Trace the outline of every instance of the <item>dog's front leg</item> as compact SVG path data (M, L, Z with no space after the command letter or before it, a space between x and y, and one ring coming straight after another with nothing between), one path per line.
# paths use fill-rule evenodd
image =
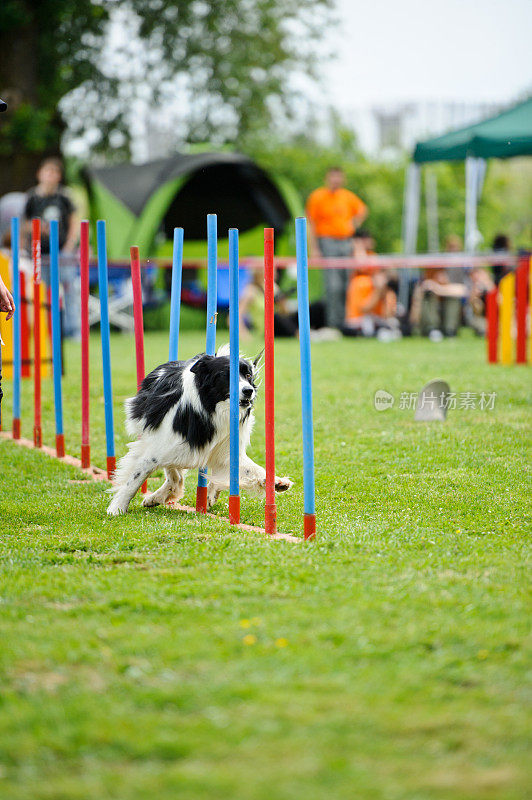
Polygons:
M162 486L152 494L146 496L143 501L143 506L148 507L164 504L170 497L178 502L184 495L184 476L183 472L175 467L169 467L165 469L166 479Z
M114 496L107 509L107 515L118 515L126 513L131 500L147 478L159 465L158 459L154 457L146 457L138 458L134 457L133 451L131 450L121 461L116 474L118 482L117 486L113 489Z
M266 475L265 469L251 460L247 455L241 456L240 477L240 483L241 487L250 493L263 497L265 493ZM292 487L293 483L288 476L282 477L275 476L274 484L275 492L280 493L288 490Z

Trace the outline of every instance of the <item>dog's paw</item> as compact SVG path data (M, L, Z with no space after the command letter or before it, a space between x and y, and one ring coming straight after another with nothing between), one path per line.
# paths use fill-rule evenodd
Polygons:
M207 493L207 510L210 510L212 506L216 503L220 495L220 491L216 489L209 483Z
M107 515L112 516L117 516L125 514L127 509L117 504L111 503L107 509Z
M145 496L142 501L142 507L153 507L161 504L161 500L157 496L157 492L155 492Z
M279 493L284 492L288 490L293 486L293 481L287 476L281 477L275 476L275 492Z

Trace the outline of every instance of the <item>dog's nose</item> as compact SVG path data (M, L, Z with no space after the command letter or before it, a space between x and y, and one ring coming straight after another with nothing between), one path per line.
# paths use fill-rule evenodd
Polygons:
M247 398L248 399L252 396L253 392L253 389L251 388L243 388L242 393L243 397Z

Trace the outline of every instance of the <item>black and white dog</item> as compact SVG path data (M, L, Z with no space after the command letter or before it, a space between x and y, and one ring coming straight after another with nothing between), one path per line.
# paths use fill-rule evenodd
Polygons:
M154 369L144 380L136 396L126 400L126 430L137 439L129 444L129 452L121 459L115 475L114 496L107 510L108 515L125 514L133 497L150 473L164 467L166 480L161 487L142 501L144 506L162 505L169 499L180 500L184 494L184 480L187 469L209 468L208 508L215 503L221 490L229 489L229 367L228 346L223 346L214 357L202 354L186 361L169 362ZM255 380L258 358L252 362L241 358L239 371L240 443L240 488L262 497L265 489L265 470L246 455L254 422L253 408L256 395ZM293 484L288 477L275 477L276 492L287 491Z

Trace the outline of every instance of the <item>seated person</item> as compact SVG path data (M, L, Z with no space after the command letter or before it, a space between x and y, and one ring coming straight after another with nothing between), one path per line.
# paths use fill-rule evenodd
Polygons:
M398 331L398 323L395 317L396 309L396 295L389 287L386 275L381 271L370 271L362 269L354 271L349 284L346 297L346 318L343 330L344 335L356 335L361 332L364 336L373 336L380 327Z
M482 268L473 268L470 275L470 280L471 284L467 308L467 318L468 322L477 335L484 335L486 330L486 296L495 286L494 282L488 272Z
M441 339L444 335L450 337L455 336L460 325L462 313L462 301L467 295L467 289L464 284L450 281L447 270L443 268L426 268L422 278L415 288L412 300L410 319L412 325L420 330L422 335L427 335L435 341Z
M499 253L506 256L510 255L511 245L509 237L504 234L497 234L494 238L492 245L492 249L494 253ZM493 267L493 275L495 283L497 286L502 278L510 272L512 271L512 267L504 264L495 264Z

